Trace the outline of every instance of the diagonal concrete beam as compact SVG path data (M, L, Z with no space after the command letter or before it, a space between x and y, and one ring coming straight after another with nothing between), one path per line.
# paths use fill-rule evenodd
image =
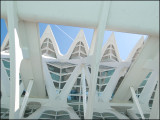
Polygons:
M143 111L142 110L139 102L137 97L135 93L135 91L133 87L130 87L130 88L132 95L133 100L136 106L137 107L140 114L143 120L144 118L145 120L144 114L143 116Z
M22 103L19 115L20 120L21 119L24 113L26 105L27 105L27 103L31 90L33 84L33 80L30 80L28 86L23 100Z
M159 50L159 42L158 37L151 36L150 35L145 43L143 48L136 60L133 62L129 70L125 76L125 77L122 82L120 86L114 96L112 101L117 102L127 102L131 96L131 93L129 91L129 86L133 86L136 90L140 84L145 78L150 71L149 69L143 68L143 66L146 60L148 59L155 58ZM154 66L159 66L158 63L159 62L153 62Z

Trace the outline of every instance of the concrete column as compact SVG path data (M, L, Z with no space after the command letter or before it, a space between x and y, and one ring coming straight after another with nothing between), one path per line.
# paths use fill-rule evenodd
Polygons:
M19 81L20 65L23 58L22 56L22 52L20 46L18 32L18 17L16 11L16 2L10 1L9 1L7 5L7 9L8 23L9 43L10 41L10 106L9 119L18 119L19 117L19 106L20 108L19 101L20 103L19 94Z
M90 51L89 56L91 56L91 61L90 59L91 65L91 75L90 80L91 82L92 80L91 85L89 89L88 100L86 114L86 119L92 119L93 112L93 108L95 95L96 89L96 85L98 72L100 59L102 46L104 35L105 28L110 6L110 1L103 1L101 5L102 5L101 8L101 13L98 26L95 30L94 33L92 43L92 47Z

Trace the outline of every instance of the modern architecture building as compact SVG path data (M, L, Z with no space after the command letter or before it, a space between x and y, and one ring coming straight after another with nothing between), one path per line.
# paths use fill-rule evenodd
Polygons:
M159 119L159 10L159 3L155 1L119 1L65 1L61 2L55 1L39 2L23 1L1 1L1 18L5 19L8 31L4 41L1 47L1 119L77 119ZM40 39L38 24L39 22L90 28L95 29L90 49L87 43L83 29L80 30L68 51L65 55L61 54L60 50L50 26L48 25ZM149 35L146 40L142 36L131 52L126 60L121 60L119 53L114 33L113 31L104 46L102 46L104 31L107 29L117 31Z

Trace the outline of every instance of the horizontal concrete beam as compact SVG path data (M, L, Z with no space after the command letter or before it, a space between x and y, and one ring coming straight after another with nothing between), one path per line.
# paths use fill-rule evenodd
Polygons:
M43 1L37 2L39 1L16 1L17 5L18 14L19 18L26 21L37 22L54 24L79 27L95 28L98 24L99 15L101 10L101 2L103 1L62 1L64 2L58 1L49 1L47 2ZM106 29L109 30L116 31L133 33L150 35L155 36L159 36L159 5L158 1L112 1L107 22ZM7 19L6 13L7 5L5 1L1 1L1 18L3 18Z

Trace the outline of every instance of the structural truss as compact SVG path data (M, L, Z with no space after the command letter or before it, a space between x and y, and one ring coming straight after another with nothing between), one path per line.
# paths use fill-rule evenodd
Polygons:
M1 48L1 118L4 119L90 119L159 119L159 40L158 17L159 15L157 2L153 1L144 2L140 1L129 2L107 1L94 1L88 2L80 1L76 2L72 1L60 2L56 1L52 2L22 2L18 1L14 2L9 2L1 1L1 18L5 19L8 31ZM81 29L66 54L62 55L53 33L49 25L46 28L41 38L39 34L38 22L66 25L81 27L93 28L94 32L91 47L89 48L82 28ZM131 52L126 60L121 60L113 31L104 46L102 47L104 32L107 29L117 31L144 34L149 35L145 41L143 35Z

